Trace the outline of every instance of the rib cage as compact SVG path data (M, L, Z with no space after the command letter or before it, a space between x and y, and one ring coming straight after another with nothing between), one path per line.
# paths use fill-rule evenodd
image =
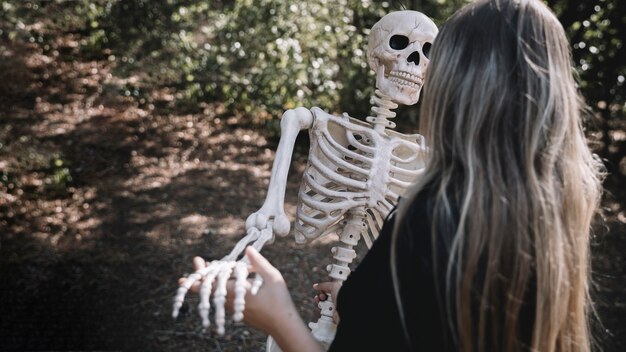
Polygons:
M312 240L331 232L341 231L341 223L347 211L356 207L366 208L368 230L364 240L369 247L380 231L384 219L395 205L398 199L419 175L424 163L426 150L421 135L404 135L387 129L386 134L380 134L374 130L370 124L346 116L340 117L328 114L319 108L313 108L314 121L310 131L310 145L309 158L303 177L299 193L295 227L297 242L303 242Z

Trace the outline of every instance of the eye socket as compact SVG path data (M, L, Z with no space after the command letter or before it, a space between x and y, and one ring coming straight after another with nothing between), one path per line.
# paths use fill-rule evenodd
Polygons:
M422 50L423 53L426 58L429 58L430 51L432 46L432 44L428 42L426 42L423 47Z
M409 43L409 38L405 36L401 35L393 35L390 39L389 44L392 49L397 50L401 50L407 47Z

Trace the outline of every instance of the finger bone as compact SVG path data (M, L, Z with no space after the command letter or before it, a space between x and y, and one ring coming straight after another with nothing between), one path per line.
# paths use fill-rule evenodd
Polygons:
M198 307L200 316L202 320L202 323L205 328L210 326L209 312L210 308L210 302L209 298L212 290L213 281L218 273L223 263L219 262L216 266L214 266L212 271L209 271L205 277L200 288L200 302Z
M256 295L258 292L263 283L263 278L257 273L254 278L251 287L250 292L252 295Z
M223 335L225 331L224 324L225 326L225 305L227 290L226 286L227 282L231 275L233 267L235 264L235 262L226 262L220 270L217 276L216 288L213 301L215 308L215 314L216 330L219 335Z
M177 293L174 299L172 316L175 320L178 317L180 309L184 301L186 294L195 282L197 282L202 276L200 273L196 272L186 278L184 282L180 286L177 291Z
M234 292L235 292L234 305L234 312L233 317L234 321L241 321L243 318L243 313L245 309L245 295L246 289L245 285L248 274L247 264L243 262L238 262L234 269L235 277L236 278Z

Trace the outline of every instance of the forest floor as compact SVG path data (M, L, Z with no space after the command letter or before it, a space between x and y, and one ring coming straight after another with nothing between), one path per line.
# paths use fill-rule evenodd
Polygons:
M139 100L124 90L128 82L141 86L142 76L119 77L114 62L105 58L83 59L78 38L74 33L55 37L51 45L0 43L0 301L0 350L263 351L266 336L239 323L229 322L224 337L202 328L196 310L197 298L191 297L178 320L171 319L171 307L179 276L191 271L192 258L197 255L215 260L227 254L244 232L244 218L261 206L269 180L276 142L258 125L251 124L246 117L226 112L220 104L206 104L188 111L177 106L177 91L167 87L143 87L147 96ZM603 201L605 216L594 237L593 252L594 297L603 327L596 328L596 335L606 351L626 351L626 215L623 186L614 185ZM302 246L296 244L291 236L267 246L262 252L283 272L295 301L307 322L317 318L311 285L325 278L324 268L330 259L330 238ZM306 143L302 140L292 162L285 209L293 216L298 186L305 159Z

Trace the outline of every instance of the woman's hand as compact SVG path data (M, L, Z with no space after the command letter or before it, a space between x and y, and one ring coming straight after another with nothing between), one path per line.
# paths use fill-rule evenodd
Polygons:
M263 284L255 296L250 293L251 283L249 279L246 283L246 291L244 317L245 323L272 336L283 351L322 351L321 347L312 336L302 320L291 298L284 280L280 272L252 247L247 247L245 254L250 263L250 272L255 272L263 277ZM229 280L227 287L227 293L226 308L232 312L234 296L234 280ZM194 257L194 266L197 270L207 265L202 258ZM199 293L200 281L191 287L192 292ZM183 283L185 279L181 278L178 283Z
M272 335L277 320L296 311L285 282L280 272L274 267L259 253L252 247L247 247L245 254L250 263L249 272L255 272L263 278L263 284L261 289L254 296L250 292L251 283L249 279L246 283L246 289L244 317L244 322L249 325L266 333ZM227 287L226 307L229 312L233 312L234 288L234 280L229 280ZM193 261L194 267L196 271L204 267L208 264L201 257L195 257ZM195 293L199 292L201 281L197 281L191 288L190 291ZM179 284L184 283L185 278L180 278Z
M313 289L320 292L314 297L316 304L327 299L329 295L333 298L333 302L337 303L336 302L339 291L341 287L341 282L324 282L320 283L316 283L313 285Z
M335 304L336 306L338 294L342 284L339 282L323 282L321 283L317 283L313 285L313 289L319 292L314 298L316 305L321 301L327 300L330 296ZM336 308L335 310L334 308L333 319L335 323L339 323L340 319Z
M256 295L252 295L249 289L251 284L248 282L246 298L246 307L244 313L244 321L249 325L267 333L273 336L277 334L276 329L287 323L287 320L295 320L290 324L297 323L303 323L292 300L284 279L280 272L274 267L259 253L252 247L248 247L245 254L250 263L250 271L255 272L263 278L263 284ZM232 303L234 282L230 282L228 293L228 302Z

